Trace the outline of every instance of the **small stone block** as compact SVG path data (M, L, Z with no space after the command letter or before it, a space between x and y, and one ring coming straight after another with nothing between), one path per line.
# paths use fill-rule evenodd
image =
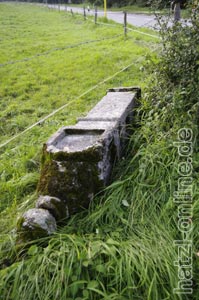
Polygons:
M68 208L63 201L62 202L59 198L46 195L47 196L40 196L37 201L36 204L36 208L41 208L49 211L53 216L56 220L57 222L61 222L67 218L68 218L69 214L68 212Z
M44 209L32 208L34 209L30 209L21 216L18 221L17 226L17 231L19 239L21 242L25 241L29 241L40 238L50 235L56 231L57 227L55 218L51 215L49 211Z

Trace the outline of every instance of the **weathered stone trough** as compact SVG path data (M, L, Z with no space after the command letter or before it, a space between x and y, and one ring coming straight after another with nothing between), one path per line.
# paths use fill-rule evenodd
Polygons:
M18 230L21 239L31 239L42 236L48 235L55 231L57 223L64 223L69 216L79 211L83 208L87 208L96 193L109 184L112 169L114 162L120 158L123 152L128 136L129 125L133 122L133 111L141 92L139 88L132 87L130 88L122 88L112 89L108 91L106 96L91 110L85 118L79 119L76 125L72 126L63 127L49 139L43 148L42 163L42 168L37 190L39 197L36 203L36 208L28 211L19 219Z

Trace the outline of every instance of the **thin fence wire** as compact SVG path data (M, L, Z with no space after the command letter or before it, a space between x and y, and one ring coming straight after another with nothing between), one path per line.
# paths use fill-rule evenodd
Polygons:
M98 22L96 23L100 25L107 26L117 28L122 28L123 25L121 24L116 25L102 22ZM92 22L93 22L93 21L92 20Z
M128 27L126 28L130 31L133 31L142 35L145 35L153 38L160 39L161 39L161 37L157 35L155 35L138 30L139 29L140 28L147 27L147 25L152 21L148 21L150 22L147 22L141 26L136 26L136 28L139 28L137 29L135 29ZM97 21L99 22L96 23L99 25L109 26L110 27L121 28L125 25L124 24L120 23L113 24L102 22ZM90 21L93 23L94 22L96 22L90 18L91 17L90 14L88 18L88 16L85 17L85 20ZM82 17L82 16L80 12L76 12L76 16L83 18ZM98 14L100 13L98 12L97 12ZM119 12L116 13L119 14ZM102 19L101 16L100 18ZM128 22L128 17L127 20ZM102 11L101 13L103 13Z
M106 78L78 96L78 97L72 100L60 107L56 109L46 116L35 123L31 125L21 132L12 137L0 145L0 149L7 145L14 140L22 136L29 131L38 125L40 125L48 119L75 102L79 99L86 95L97 88L101 85L107 82L115 77L119 74L123 72L128 69L140 60L140 59L135 60L137 61L132 62L128 65L120 70L116 72L112 75ZM91 43L103 41L109 39L116 38L124 34L119 34L114 36L106 38L95 40L81 42L77 44L68 46L66 47L55 48L40 54L37 54L31 57L16 61L9 62L5 64L1 64L0 67L7 65L30 60L36 57L44 55L47 55L55 51L62 50L64 50L68 48L72 48L89 43ZM142 32L139 31L131 28L127 28L128 30L147 35L154 38L160 38L157 36L153 35ZM100 22L96 24L100 24L105 25L116 27L121 27L117 25ZM156 47L153 51L157 51Z
M141 31L137 29L129 28L131 27L126 27L127 30L130 31L138 33L144 35L154 38L161 40L161 37L157 35L155 35ZM102 22L97 22L98 25L108 26L117 28L121 28L124 27L124 24L113 24ZM89 21L94 22L94 21L87 17L86 16L86 20ZM143 25L143 27L148 24L150 22L146 22L148 23L145 23L145 25ZM138 28L142 28L142 26L135 26ZM78 13L77 15L81 17L80 13L79 15Z
M63 47L59 47L51 49L42 53L38 53L33 56L21 59L20 60L10 61L3 64L0 64L0 67L4 67L5 66L14 64L22 62L26 62L38 57L43 56L45 56L52 53L56 51L60 51L64 50L78 47L86 44L95 43L107 40L116 38L121 36L123 34L119 34L111 37L106 37L99 39L94 40L84 41L81 42L76 44L70 45Z
M119 74L123 72L128 69L140 60L140 59L135 60L137 61L132 62L128 65L123 68L112 75L106 78L89 89L74 99L60 107L49 114L35 123L28 127L23 131L9 139L5 142L1 144L0 143L0 148L2 148L14 140L23 135L27 132L34 128L35 126L40 125L45 121L56 114L70 105L74 103L79 99L86 95L100 86L105 83L117 76Z
M161 37L160 36L154 35L148 33L142 32L142 34L143 34L150 37L159 39L160 41ZM127 27L128 31L130 31L135 32L140 34L140 31L138 30Z
M59 47L51 49L42 53L38 53L33 56L24 58L19 60L11 61L1 64L0 63L0 67L4 67L5 66L23 62L26 62L41 56L45 56L50 54L56 51L60 51L64 50L81 46L86 44L98 42L114 38L116 38L122 35L123 34L119 34L114 36L100 39L87 41L83 41L79 43L63 47ZM150 37L160 39L160 37L156 35L154 35L144 32L128 27L127 26L128 31L131 31L136 32L143 35L150 36ZM110 24L102 22L97 22L97 24L107 26L121 28L122 26L122 24ZM77 12L77 16L81 17L82 16L78 13ZM88 17L84 18L89 21L90 20ZM92 19L91 22L94 22Z

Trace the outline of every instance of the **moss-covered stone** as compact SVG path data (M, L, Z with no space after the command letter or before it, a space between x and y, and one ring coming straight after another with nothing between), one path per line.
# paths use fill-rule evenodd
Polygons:
M96 163L85 161L81 162L73 161L65 161L47 160L42 169L37 191L39 195L47 195L59 198L67 207L70 215L81 210L83 208L88 208L89 204L92 199L94 194L98 192L100 188L104 187L104 182L99 176L98 163Z
M68 209L70 215L84 208L87 208L94 195L102 188L109 183L113 163L120 157L125 148L127 138L128 134L127 125L132 122L133 114L133 109L136 105L136 101L140 94L140 88L129 87L131 88L119 88L113 89L88 113L87 117L80 121L74 126L67 126L60 129L50 138L43 148L42 167L41 174L37 190L39 195L54 197L59 198ZM52 203L50 206L45 204L43 207L51 210ZM56 209L54 209L54 215L56 215Z
M58 222L62 222L67 219L69 215L68 211L68 207L65 205L64 201L60 200L59 198L46 195L44 196L40 196L37 201L36 204L36 208L42 208L48 210L53 216L56 220Z
M40 209L34 208L36 209L30 209L22 215L19 219L17 223L17 231L18 241L23 242L31 241L40 238L45 237L52 234L54 232L55 232L57 227L56 224L55 218L51 215L49 211L44 209Z
M109 184L113 164L120 158L125 148L129 132L128 125L132 123L133 117L133 111L137 101L140 96L140 89L131 87L129 88L118 88L110 90L104 98L88 113L87 117L83 118L74 126L67 126L60 129L44 144L43 149L40 178L37 188L39 197L36 204L36 209L29 210L19 219L17 229L19 240L30 241L53 233L56 229L56 221L59 223L65 221L71 215L81 210L88 207L94 196L97 193L105 186Z

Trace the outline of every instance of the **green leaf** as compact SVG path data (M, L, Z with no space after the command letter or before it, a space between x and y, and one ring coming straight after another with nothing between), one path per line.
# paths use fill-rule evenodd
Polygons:
M89 296L89 294L88 290L84 290L83 292L83 296L86 298L90 297Z
M126 201L128 200L122 200L122 202L123 206L128 207L130 206L128 202Z
M78 279L76 275L73 275L71 278L71 280L74 281L72 282L77 281L77 279Z
M32 245L29 249L28 251L28 255L33 256L37 254L38 252L38 247L36 245Z
M82 262L82 264L84 267L88 267L89 265L93 265L93 264L92 260L86 260Z
M107 244L112 245L119 245L119 242L116 241L111 238L109 238L106 242Z
M88 289L92 289L98 287L98 282L94 280L93 280L89 282L87 287Z
M97 265L96 267L96 271L97 271L104 274L106 273L106 269L104 265Z

